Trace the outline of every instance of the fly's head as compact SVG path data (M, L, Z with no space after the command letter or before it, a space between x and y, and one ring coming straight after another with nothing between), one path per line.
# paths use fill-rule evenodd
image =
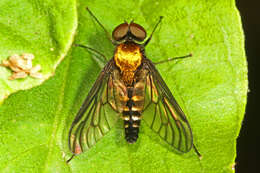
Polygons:
M141 65L143 57L143 49L142 45L138 44L138 42L142 42L146 37L146 32L144 28L140 25L135 23L133 21L129 24L126 22L119 25L115 28L112 34L113 39L118 43L115 51L114 58L116 65L120 70L121 71L122 79L127 85L131 85L134 79L135 73L138 67Z
M146 32L144 28L140 25L135 23L133 21L129 24L126 22L119 25L115 28L112 34L113 39L118 42L139 42L143 41L146 37Z
M116 65L120 68L121 72L128 71L134 72L141 64L143 56L142 50L141 46L137 43L135 42L140 42L144 40L146 37L146 33L145 29L141 26L133 22L129 24L126 22L117 26L112 33L113 39L119 43L115 51L114 58Z

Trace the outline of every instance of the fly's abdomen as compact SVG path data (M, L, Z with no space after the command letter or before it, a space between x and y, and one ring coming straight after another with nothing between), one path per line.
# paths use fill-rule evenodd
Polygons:
M131 111L124 111L123 114L124 120L125 134L125 138L128 143L135 143L138 138L138 137L140 122L141 117L139 112L137 111L133 111L129 110Z
M141 121L141 113L143 109L144 101L144 84L142 80L138 82L132 87L128 87L127 89L128 93L128 100L123 112L124 125L125 129L125 139L130 143L135 143L138 138L139 128Z

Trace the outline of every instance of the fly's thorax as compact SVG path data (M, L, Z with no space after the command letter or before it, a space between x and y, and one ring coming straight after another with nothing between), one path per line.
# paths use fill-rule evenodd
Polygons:
M133 81L134 77L134 74L137 69L141 64L143 56L139 45L135 43L131 42L129 43L122 43L117 46L114 56L114 58L117 68L118 66L120 70L122 75L122 79L126 84L131 85Z
M134 71L141 65L142 59L143 56L139 45L135 43L131 42L129 43L122 43L117 46L114 57L116 64L120 69L122 71Z

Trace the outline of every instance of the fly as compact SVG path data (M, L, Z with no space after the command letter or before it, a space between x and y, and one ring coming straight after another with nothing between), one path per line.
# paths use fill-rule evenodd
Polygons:
M161 17L155 26L150 36L146 41L146 31L142 26L133 22L128 23L126 22L119 25L112 31L112 38L104 27L87 7L89 13L104 30L109 38L115 46L115 52L113 58L108 61L101 72L77 114L71 126L69 133L69 147L72 153L77 154L84 152L96 144L116 123L119 118L123 119L125 131L125 138L128 143L135 143L138 139L139 128L142 120L165 141L179 151L185 153L194 148L197 155L201 156L193 143L193 136L190 126L184 113L173 96L163 79L155 67L155 65L166 61L154 63L145 56L145 47L150 41L154 32L162 19ZM101 53L89 47L82 45L77 45L99 54L104 57ZM189 57L191 54L186 56L168 59L167 61Z

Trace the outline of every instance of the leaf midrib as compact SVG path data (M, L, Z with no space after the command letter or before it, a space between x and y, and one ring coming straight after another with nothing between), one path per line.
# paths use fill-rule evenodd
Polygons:
M64 107L64 101L65 95L61 93L65 93L64 92L68 82L69 73L70 69L70 65L72 57L73 56L68 56L69 59L67 63L66 67L64 71L65 72L63 76L64 76L63 79L62 85L60 89L60 95L58 101L57 111L54 113L55 117L54 119L52 131L49 142L47 146L48 148L48 152L45 163L44 170L43 172L48 172L47 168L49 163L50 157L51 159L51 154L53 153L54 145L58 144L57 143L56 141L58 140L58 133L57 133L59 128L62 124L61 122L60 124L62 113L62 111Z

